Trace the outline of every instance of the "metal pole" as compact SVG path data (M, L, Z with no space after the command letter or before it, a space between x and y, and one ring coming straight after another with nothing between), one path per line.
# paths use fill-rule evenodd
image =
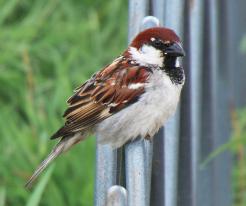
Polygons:
M191 132L191 169L192 173L191 180L193 198L192 199L192 203L194 206L203 204L202 203L198 203L197 198L197 187L200 186L198 181L199 157L200 139L201 139L200 135L201 131L201 109L202 111L201 104L201 85L200 83L202 78L201 74L202 68L202 51L203 29L202 31L203 25L203 5L201 1L195 1L189 5L188 9L189 13L188 12L189 18L189 36L192 41L190 41L190 61L191 79L190 77L191 85L191 125L192 123Z
M129 196L128 197L128 206L133 206L137 205L146 206L150 204L150 187L151 177L152 155L152 143L145 140L143 141L139 139L126 145L125 149L126 159L126 185ZM144 29L159 25L159 20L151 16L144 18L141 28Z
M101 145L97 144L96 153L96 177L95 184L94 205L97 206L105 206L106 202L107 194L108 189L113 185L116 183L116 169L117 165L116 162L117 158L116 151L112 150L111 146L107 145Z
M166 10L166 0L152 0L151 2L152 14L150 14L156 17L160 20L160 24L163 25L164 25L165 16L166 12L165 14Z
M145 200L146 188L145 181L146 175L144 159L145 159L144 148L144 141L137 140L125 146L125 152L126 186L129 195L128 198L128 206L142 205L146 205L146 198ZM144 17L147 13L147 0L129 0L129 26L128 41L130 42L134 37L140 30L141 24Z
M117 157L117 151L113 151L109 146L102 146L97 144L96 163L96 174L95 191L95 195L94 206L103 206L106 204L106 200L107 190L111 187L112 191L113 190L111 186L116 183L117 169L117 163L116 165ZM137 34L140 29L142 19L143 19L146 14L147 6L147 0L130 0L129 3L129 41ZM146 149L148 148L149 153L151 153L151 148L147 146ZM115 195L110 193L109 193L109 195Z
M204 2L204 31L206 31L206 35L204 35L204 53L202 65L203 65L202 74L202 99L201 103L202 111L202 115L201 122L202 120L201 131L200 156L200 162L203 162L214 149L214 141L216 137L216 130L217 126L216 117L216 99L217 61L218 56L217 55L217 39L216 35L217 23L216 9L217 9L216 1L211 0ZM202 206L212 206L215 199L214 198L215 193L214 189L213 168L213 163L212 162L199 170L199 183L200 187L198 187L198 202Z
M165 145L164 128L161 128L157 134L155 136L153 140L153 156L152 165L151 186L151 195L150 199L151 199L150 205L153 206L165 205L165 160L164 149ZM160 20L160 23L163 27L164 18L165 14L165 1L163 0L153 0L151 5L152 9L152 15L156 17Z
M128 198L128 206L142 205L146 205L146 201L145 197L146 193L146 188L145 181L146 175L144 159L145 159L144 146L144 141L137 140L125 146L125 160L126 182L126 187L129 195ZM129 26L128 41L130 42L134 37L140 30L141 24L143 19L147 12L147 0L129 0Z
M179 165L179 183L178 192L179 196L178 201L178 205L186 206L195 206L200 204L197 201L197 171L199 166L198 163L198 156L200 136L200 110L201 109L200 105L201 99L200 94L201 88L200 81L201 83L202 41L202 36L203 32L202 29L203 23L202 19L203 15L201 1L193 1L195 2L186 1L185 10L184 27L184 43L187 55L185 56L184 66L186 74L186 84L183 92L182 101L180 128Z
M133 142L126 145L126 187L129 195L128 198L128 206L133 206L138 205L147 206L147 202L146 198L147 194L146 181L145 176L146 178L145 161L144 163L145 158L144 149L144 142L140 140L137 140Z
M240 18L242 14L238 11L240 7L239 5L235 4L236 5L228 5L232 2L228 1L219 1L217 8L217 19L218 23L217 34L217 38L218 44L217 53L218 60L216 69L217 75L217 81L216 118L217 126L216 133L216 137L214 141L214 150L215 150L225 143L227 143L231 135L230 127L230 113L232 106L235 102L232 90L233 86L232 82L233 76L230 71L236 72L234 69L241 68L236 66L231 67L230 63L234 56L230 54L231 50L231 45L236 43L230 39L231 30L235 23L230 24L230 19L233 18L233 22L237 21L235 14L239 13ZM232 205L232 156L228 150L219 155L213 160L214 164L213 172L214 176L213 178L214 186L214 205L223 205L227 206ZM239 30L235 28L236 33ZM227 10L230 8L230 12Z
M151 206L165 205L165 170L164 166L165 162L164 153L164 128L161 128L157 135L156 134L154 138L153 151L152 171L151 186Z
M179 111L177 111L174 117L169 120L165 126L165 131L164 129L165 137L164 141L165 149L164 147L165 169L165 206L175 206L177 203L177 185L178 163L178 159L179 137ZM164 25L172 29L183 39L183 30L184 8L184 0L165 0L165 6Z
M193 200L194 194L193 182L192 165L192 118L191 85L191 79L192 73L190 65L191 64L190 59L190 50L191 44L189 33L190 24L188 16L189 14L188 10L190 1L185 1L185 11L183 23L184 25L184 34L183 39L184 43L184 47L186 51L186 55L183 63L184 69L185 67L186 80L182 94L181 103L180 131L179 152L179 163L178 180L178 206L194 206Z
M129 17L128 22L129 22L128 29L128 42L132 42L131 41L137 34L140 30L143 19L147 14L147 0L129 0L129 10L128 8L129 13Z

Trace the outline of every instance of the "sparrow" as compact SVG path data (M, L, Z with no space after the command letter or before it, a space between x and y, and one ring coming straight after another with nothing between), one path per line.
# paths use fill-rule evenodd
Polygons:
M48 165L53 160L79 142L87 138L89 134L96 133L99 143L104 144L109 144L114 148L119 148L127 142L139 137L148 139L152 139L154 135L174 113L180 98L180 94L185 81L185 76L184 71L179 61L179 57L184 57L184 51L181 45L180 39L173 30L162 27L155 27L140 32L133 40L126 50L110 64L106 66L96 73L88 80L79 87L75 89L74 93L67 101L68 106L63 115L65 119L65 124L55 133L51 136L51 140L59 138L59 141L48 156L38 167L25 186L29 188L38 176Z

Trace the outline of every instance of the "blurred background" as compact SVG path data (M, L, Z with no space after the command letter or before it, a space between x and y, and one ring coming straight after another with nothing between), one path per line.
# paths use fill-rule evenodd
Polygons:
M41 205L81 205L86 206L93 205L93 194L95 170L95 138L90 138L80 144L57 160L39 180L35 187L30 191L24 190L24 184L35 168L48 153L55 143L49 140L50 135L63 123L61 116L66 106L66 101L75 87L82 83L96 71L112 60L122 52L127 45L128 5L126 1L120 0L103 1L77 0L64 1L56 0L39 0L35 1L27 0L0 0L0 205L26 205L30 206ZM246 111L245 107L246 99L244 91L246 78L244 69L233 75L233 87L230 92L235 96L234 103L230 105L230 122L231 134L228 142L219 146L204 158L207 165L225 151L233 156L233 165L228 168L232 171L231 180L233 197L232 204L236 206L246 206ZM220 47L225 50L229 48L231 52L227 59L220 58L220 63L226 64L229 62L230 69L229 74L235 73L234 67L245 66L246 58L246 48L245 27L237 27L237 22L241 25L246 19L239 19L240 15L228 18L228 13L221 12L220 19L226 17L229 21L225 21L225 25L219 25L220 30L225 29L222 37L218 39ZM245 9L235 4L233 12L243 14ZM227 32L236 27L238 32L229 32L231 42L223 41L228 34Z
M0 0L0 7L0 145L0 205L28 205L33 206L38 204L42 195L42 200L39 205L83 205L88 206L93 204L93 193L95 169L95 138L90 138L56 161L55 166L48 171L48 175L43 175L31 192L26 190L23 186L34 169L49 152L55 143L49 140L50 135L64 122L61 116L66 106L66 101L75 87L82 83L96 71L119 55L127 45L127 4L122 0L101 1L79 0L62 1L56 0L41 0L37 1L25 0Z

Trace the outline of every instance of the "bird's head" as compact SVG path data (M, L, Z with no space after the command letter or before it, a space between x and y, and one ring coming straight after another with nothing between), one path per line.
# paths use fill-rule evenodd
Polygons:
M178 57L181 57L185 55L184 51L181 45L179 38L173 30L167 28L161 27L155 27L143 31L138 34L133 40L128 48L127 52L131 59L137 63L144 66L157 66L160 68L168 69L168 68L172 69L176 68L180 68Z

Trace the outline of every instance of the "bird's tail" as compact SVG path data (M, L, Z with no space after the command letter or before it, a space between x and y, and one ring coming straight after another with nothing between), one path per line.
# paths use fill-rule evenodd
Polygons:
M59 143L55 146L51 152L47 157L46 159L42 161L42 162L37 168L33 174L25 185L26 188L31 188L34 182L37 178L45 169L49 164L61 154L66 151L72 146L84 138L80 135L76 135L73 137L65 137L61 139Z

